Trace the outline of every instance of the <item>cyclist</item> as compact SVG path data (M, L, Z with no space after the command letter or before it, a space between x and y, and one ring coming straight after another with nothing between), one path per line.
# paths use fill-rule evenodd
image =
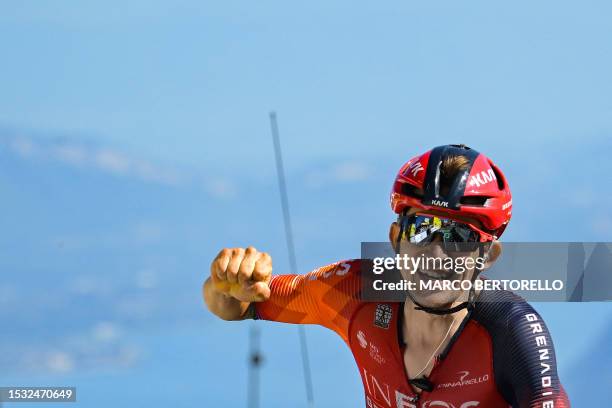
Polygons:
M303 275L272 275L272 261L269 255L249 247L223 249L211 263L211 274L203 286L204 299L210 311L224 320L260 319L299 324L319 324L334 330L349 346L356 360L364 386L366 408L422 408L515 407L565 408L571 405L558 378L552 339L541 317L526 301L508 291L410 290L404 302L364 302L360 295L361 283L367 270L367 260L340 261ZM412 281L454 279L475 281L482 270L492 265L501 253L500 237L511 218L512 198L508 184L501 170L486 156L463 145L448 145L437 147L408 161L398 172L391 194L391 207L398 217L390 226L389 239L398 253L424 249L440 257L452 257L459 253L485 259L484 268L474 267L459 276L450 277L445 269L423 269L405 276ZM457 249L453 245L469 245Z

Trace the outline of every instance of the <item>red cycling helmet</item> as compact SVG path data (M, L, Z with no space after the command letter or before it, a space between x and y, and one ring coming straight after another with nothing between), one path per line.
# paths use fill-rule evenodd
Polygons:
M395 213L401 214L408 208L443 211L451 218L455 215L470 217L478 220L495 239L501 236L511 217L512 203L511 193L507 181L500 169L486 156L464 145L446 145L437 147L412 159L402 166L397 175L391 193L391 207ZM445 157L459 155L466 157L469 162L466 169L458 172L452 180L447 194L443 195L440 189L440 167Z

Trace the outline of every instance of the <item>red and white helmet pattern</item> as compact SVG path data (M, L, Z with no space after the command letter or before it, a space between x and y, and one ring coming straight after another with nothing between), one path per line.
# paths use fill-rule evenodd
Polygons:
M401 167L396 177L391 193L391 206L394 212L400 214L407 208L442 211L450 216L456 215L473 218L481 222L485 229L496 237L501 236L511 217L512 205L512 197L506 178L498 167L486 156L464 145L446 145L437 147L419 156L413 158ZM444 158L458 155L465 156L469 162L466 169L457 173L444 193L440 187L440 166Z

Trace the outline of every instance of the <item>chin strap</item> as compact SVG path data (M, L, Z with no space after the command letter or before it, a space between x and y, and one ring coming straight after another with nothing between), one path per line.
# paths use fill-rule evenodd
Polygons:
M416 305L413 309L424 311L427 313L438 315L443 315L452 314L466 308L470 311L473 307L473 300L471 299L462 303L451 308L433 308L425 306L416 301L410 292L408 292L408 296L412 302ZM471 291L469 296L472 297Z
M474 283L478 276L483 270L476 269L473 276L471 280L471 287L468 296L468 300L457 305L451 308L434 308L425 306L419 303L412 295L408 290L407 294L410 299L415 305L414 309L417 310L436 315L446 315L455 313L463 309L473 310L475 301L476 295L474 288ZM484 253L484 248L480 245L479 252L479 257L483 257Z

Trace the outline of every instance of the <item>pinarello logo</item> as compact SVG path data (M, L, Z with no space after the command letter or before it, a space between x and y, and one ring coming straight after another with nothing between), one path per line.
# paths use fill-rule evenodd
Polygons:
M484 383L489 381L489 374L486 373L482 375L478 376L473 376L469 378L471 372L467 371L457 371L458 380L450 382L442 383L438 384L438 388L449 388L466 386Z
M460 381L463 382L465 378L465 376L466 378L468 374L469 376L469 371L459 371L458 373L460 376Z
M468 408L475 407L479 406L480 402L478 401L470 401L462 403L458 405L453 404L442 401L437 400L435 401L427 401L421 406L424 408Z
M368 345L368 343L366 339L365 334L360 329L357 334L357 338L359 342L361 347L365 349Z

